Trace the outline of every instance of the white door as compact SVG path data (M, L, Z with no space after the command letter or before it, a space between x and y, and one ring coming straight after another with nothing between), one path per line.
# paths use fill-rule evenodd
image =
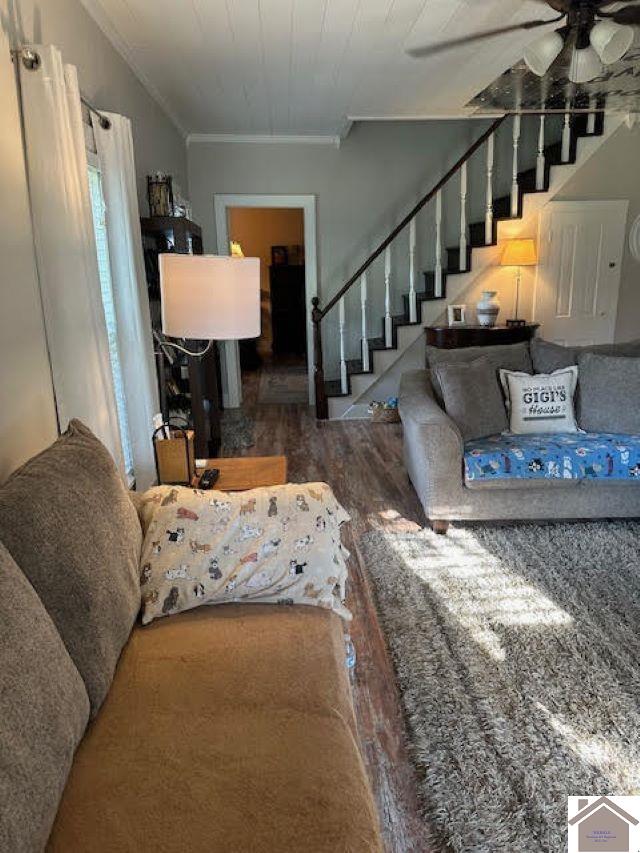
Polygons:
M534 302L534 320L541 324L540 334L544 339L566 345L578 345L608 343L614 340L617 306L628 205L628 201L579 201L575 202L551 202L541 209L539 223L539 255Z

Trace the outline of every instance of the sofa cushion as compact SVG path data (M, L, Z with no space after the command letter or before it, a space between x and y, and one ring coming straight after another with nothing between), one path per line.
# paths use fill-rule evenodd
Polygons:
M82 849L89 838L91 853L119 851L162 851L166 853L211 853L215 851L275 851L283 853L381 850L376 812L358 749L347 674L342 622L334 613L317 608L235 604L194 610L134 630L103 708L79 748L50 839L48 853L66 853Z
M93 434L75 419L65 434L50 447L24 465L0 489L0 537L34 587L60 634L85 683L94 715L109 688L120 652L129 635L140 606L139 565L142 533L136 512L109 453Z
M604 431L640 435L640 358L613 357L588 353L581 353L578 358L580 377L580 427L591 432Z
M624 342L609 344L565 347L539 338L534 338L530 343L533 368L536 373L549 373L565 367L577 364L579 355L586 352L617 357L640 357L640 339Z
M441 389L435 373L435 368L439 365L445 363L458 363L472 361L482 356L489 361L497 378L497 372L500 368L531 373L533 369L529 349L529 343L519 343L507 345L499 345L480 347L469 347L450 349L443 349L431 346L426 346L427 366L432 370L432 382L436 398L442 403L443 398Z
M143 605L143 623L199 606L241 601L291 605L295 603L329 608L350 619L351 615L344 605L347 571L344 550L340 541L340 526L350 518L325 482L265 487L238 493L228 493L164 486L153 488L144 493L141 515L146 531L141 558L142 568L140 579Z
M578 376L578 368L574 365L548 374L529 374L504 370L500 370L500 378L504 391L509 413L509 429L516 434L536 433L577 432L577 427L574 410L574 399Z
M89 702L83 682L51 620L33 588L5 548L0 545L0 850L15 853L28 853L43 849L52 826L76 748L82 737L89 717Z
M440 363L434 367L434 373L442 393L446 412L457 425L465 441L480 438L502 432L508 425L504 403L494 367L488 358L480 357L470 361L463 361L456 363Z
M466 443L464 455L465 480L469 483L485 482L492 480L551 480L555 481L600 480L619 481L640 486L640 435L626 435L569 433L560 434L503 435Z

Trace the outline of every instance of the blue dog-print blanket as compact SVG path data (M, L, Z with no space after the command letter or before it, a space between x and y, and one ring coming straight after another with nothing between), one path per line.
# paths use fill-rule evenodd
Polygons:
M640 484L640 436L616 434L574 433L556 434L528 434L522 435L502 434L466 443L464 456L465 476L466 481L477 480L521 478L637 480Z

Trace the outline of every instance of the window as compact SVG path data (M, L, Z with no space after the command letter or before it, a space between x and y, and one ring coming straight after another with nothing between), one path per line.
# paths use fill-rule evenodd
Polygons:
M121 364L118 349L117 322L113 294L105 214L105 206L99 164L96 157L89 155L90 162L88 171L90 193L102 299L107 329L111 368L114 385L121 440L127 478L131 486L134 476L133 461Z

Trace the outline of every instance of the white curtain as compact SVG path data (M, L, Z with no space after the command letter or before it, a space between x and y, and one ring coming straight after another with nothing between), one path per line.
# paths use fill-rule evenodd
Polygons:
M153 427L153 415L159 408L148 297L141 237L131 125L128 118L116 114L106 113L111 123L110 128L103 128L98 117L92 114L92 121L102 177L102 184L106 207L106 220L112 283L118 333L118 347L122 372L136 486L137 490L145 490L156 481L155 463L151 438Z
M71 418L79 418L106 444L123 474L124 468L104 311L102 303L88 182L88 174L78 81L75 67L63 64L61 54L54 46L37 46L32 47L40 58L40 65L31 71L19 62L29 184L36 254L48 345L60 428L64 430Z

